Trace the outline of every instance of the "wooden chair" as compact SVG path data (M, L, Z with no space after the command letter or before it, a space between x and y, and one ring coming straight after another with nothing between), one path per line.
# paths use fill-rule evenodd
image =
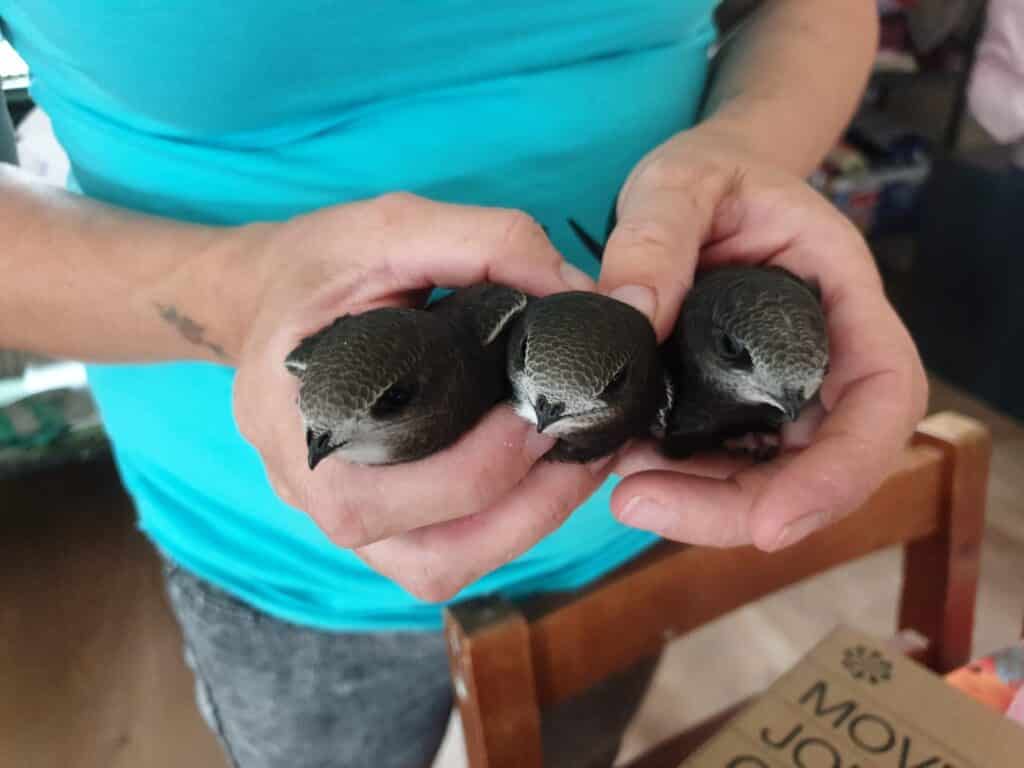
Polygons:
M665 543L587 589L564 597L557 606L534 614L529 607L495 599L475 600L453 606L445 613L451 668L463 726L470 768L542 768L540 711L584 691L603 679L657 653L665 643L752 601L840 564L898 544L905 548L898 630L911 630L926 641L914 654L939 673L963 664L970 655L991 444L989 432L982 424L954 413L941 413L925 419L882 487L857 512L780 553L768 554L751 547L722 550ZM664 744L633 764L636 768L675 768L732 710Z

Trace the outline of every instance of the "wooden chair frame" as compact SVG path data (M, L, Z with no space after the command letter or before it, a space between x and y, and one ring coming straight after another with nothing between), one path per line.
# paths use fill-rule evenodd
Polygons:
M927 640L919 655L933 669L942 673L963 664L970 656L991 446L990 432L978 422L954 413L941 413L924 420L887 479L869 501L850 516L783 551L769 554L750 547L718 549L661 543L650 552L588 588L557 599L540 611L498 599L479 599L451 606L445 615L451 670L463 727L470 768L542 768L540 712L657 652L669 641L755 600L833 567L895 545L905 547L898 630L912 630ZM725 715L679 738L696 746Z

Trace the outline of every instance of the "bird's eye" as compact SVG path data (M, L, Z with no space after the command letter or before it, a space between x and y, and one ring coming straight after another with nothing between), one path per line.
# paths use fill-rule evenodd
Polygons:
M731 335L723 331L719 331L714 334L716 348L719 355L725 360L735 367L748 368L753 368L753 362L747 349Z
M378 418L392 416L399 412L412 400L416 393L415 383L400 382L393 385L383 392L371 408L372 415Z
M601 393L604 398L615 394L622 389L627 379L628 373L628 366L623 366L607 384Z

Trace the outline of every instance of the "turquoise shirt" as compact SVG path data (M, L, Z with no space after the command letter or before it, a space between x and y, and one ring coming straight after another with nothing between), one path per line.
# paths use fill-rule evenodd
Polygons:
M381 0L377 2L189 0L0 0L3 34L30 65L34 100L47 112L72 164L71 189L113 204L184 220L218 224L281 219L324 206L402 189L443 201L522 208L544 224L565 257L596 275L597 265L571 234L568 217L601 236L615 194L642 155L694 121L705 82L715 0L524 0L484 3L467 0ZM440 627L440 606L423 603L330 542L308 517L277 499L257 455L236 430L231 407L233 368L210 364L90 365L89 376L125 484L137 504L141 526L157 545L186 567L272 614L302 624L335 629L430 629ZM468 586L456 599L490 592L510 596L582 586L646 549L655 538L617 523L609 511L610 480L559 528L517 559Z

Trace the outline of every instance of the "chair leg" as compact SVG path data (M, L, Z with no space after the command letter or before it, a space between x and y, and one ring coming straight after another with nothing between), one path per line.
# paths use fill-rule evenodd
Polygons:
M463 728L469 768L543 768L540 715L533 670L528 625L522 614L512 605L497 598L487 598L454 605L445 611L445 624L452 678Z
M903 588L899 614L899 629L914 629L930 640L926 664L937 672L945 673L967 662L971 656L976 597L979 575L981 542L983 536L991 441L989 431L979 422L951 413L940 413L923 421L915 437L915 443L938 446L945 454L947 500L938 531L927 538L909 543L905 548Z

